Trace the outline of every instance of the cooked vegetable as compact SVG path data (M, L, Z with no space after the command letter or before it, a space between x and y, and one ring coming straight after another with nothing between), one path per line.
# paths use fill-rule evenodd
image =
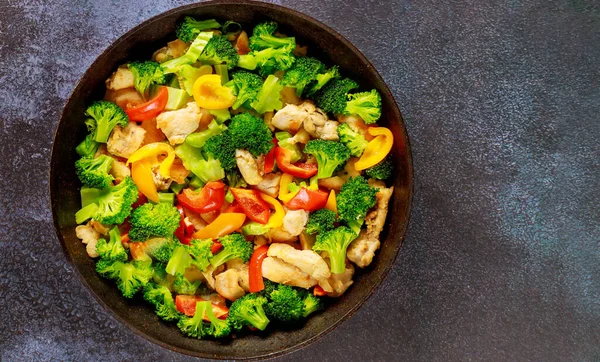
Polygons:
M127 261L128 257L127 253L123 246L121 242L121 235L119 231L118 227L113 227L109 232L109 239L108 243L104 238L98 240L96 246L96 250L102 259L108 260L123 261Z
M213 256L212 248L214 244L212 239L193 239L190 243L186 248L188 252L193 258L192 263L194 265L201 271L205 271L210 264L210 260Z
M138 192L136 187L131 178L127 177L116 186L110 186L96 192L94 197L89 198L86 205L76 213L75 217L78 225L89 219L93 219L103 224L109 225L122 223L129 214L131 210L131 206L137 199Z
M355 231L359 231L368 210L375 205L377 190L369 185L366 179L361 176L356 177L352 177L343 185L337 198L337 205L340 221L344 222Z
M183 274L177 274L173 283L173 289L176 293L186 295L194 295L198 289L200 285L200 281L192 282L185 278Z
M180 216L178 210L173 206L166 203L161 203L155 204L147 203L135 209L130 216L130 220L131 228L128 233L129 237L132 241L141 241L146 240L151 237L171 237L179 225Z
M167 104L168 100L168 91L166 87L161 87L158 91L156 95L150 100L144 103L131 107L127 108L125 112L131 121L147 121L152 119L159 115L165 108Z
M305 229L308 234L319 234L331 230L335 228L336 216L335 212L325 209L320 209L310 214L308 222Z
M268 48L295 47L295 39L292 37L278 37L274 36L275 31L277 30L278 24L272 21L268 21L255 26L253 30L252 35L249 39L250 43L250 49L256 51Z
M269 323L269 319L267 318L263 307L267 303L267 299L259 294L251 293L252 294L247 294L233 302L229 311L228 320L231 325L234 329L239 330L246 326L251 326L260 330L264 330Z
M335 79L327 83L315 96L316 105L324 111L330 113L337 115L338 114L346 114L347 93L350 91L358 88L358 84L353 80L346 78L341 79Z
M361 117L366 124L373 124L381 117L381 95L374 89L369 92L364 92L349 94L347 104L346 102L345 114L355 114Z
M215 155L211 153L208 144L210 144L212 139L219 137L223 135L217 135L208 140L206 145L202 149L193 147L185 143L178 146L175 150L176 154L183 162L184 167L189 170L202 180L202 182L216 181L225 177L225 172L220 161L217 157L219 154ZM214 152L217 152L218 147L214 147ZM222 150L218 152L224 153L224 151Z
M146 96L148 95L151 85L156 84L165 84L166 79L162 69L158 62L150 61L136 61L128 64L129 70L133 73L134 79L134 84L136 89L141 95Z
M305 294L303 301L303 315L302 313L303 319L307 317L311 314L317 311L324 309L324 306L322 300L316 296L312 294L308 293Z
M318 165L318 170L317 177L318 179L331 177L336 170L343 167L350 157L350 150L342 143L334 141L318 140L312 140L307 143L303 153L311 154L316 158Z
M343 123L338 126L337 130L340 140L350 151L352 156L356 157L360 157L363 152L368 145L368 141L362 135L357 132L353 131L347 123Z
M339 66L333 66L323 73L316 76L316 82L310 85L309 91L307 92L309 96L313 96L315 94L325 86L330 80L340 78L339 70Z
M186 137L185 142L192 146L197 148L201 148L205 145L206 141L212 137L222 133L227 130L227 126L220 124L214 119L208 126L206 130L200 132L192 133Z
M253 252L253 244L247 241L241 233L235 233L218 238L219 241L224 248L212 258L211 261L212 266L216 268L230 260L238 258L242 260L245 263L249 261Z
M75 162L75 167L77 175L82 183L83 184L89 187L96 188L104 188L109 186L114 179L114 177L109 174L114 159L105 155L100 155L96 158L84 157Z
M303 314L304 303L299 294L294 288L287 285L280 284L266 295L268 300L264 308L267 316L271 319L283 322L291 322L296 321L302 318Z
M192 42L198 35L201 32L208 29L217 29L222 26L214 19L202 20L200 21L188 16L186 16L183 21L178 27L176 31L176 36L180 39L185 42Z
M357 237L357 234L347 227L342 226L324 233L318 234L315 244L313 246L313 251L323 251L327 252L330 260L331 268L331 272L335 274L340 274L344 272L345 268L346 251L351 242Z
M262 261L267 257L267 253L269 248L266 244L255 249L250 260L249 271L249 291L252 293L261 292L264 288L264 284L262 274Z
M199 32L195 39L193 40L185 54L177 58L169 60L160 64L165 74L174 73L178 71L180 67L184 65L191 64L197 61L200 55L214 34L213 32Z
M230 88L223 86L221 76L214 74L205 74L196 79L194 83L192 93L196 102L200 107L211 110L222 109L227 108L232 106L236 98L233 94L233 92Z
M144 288L144 299L155 306L155 312L157 316L166 321L176 321L182 318L182 314L177 310L171 291L167 287L158 285L149 281Z
M94 135L92 134L88 134L82 142L75 149L78 155L82 157L93 157L99 147L99 143L94 140Z
M252 108L260 114L264 114L265 112L277 110L281 109L283 105L281 101L281 92L283 87L280 83L278 78L273 75L269 75L266 79L257 95L255 99L251 104Z
M236 95L236 99L231 108L235 110L243 106L246 108L250 108L252 103L254 102L263 85L263 81L261 77L253 73L242 70L232 73L232 80L229 84L234 90L234 94Z
M184 189L178 196L177 194L178 201L188 209L198 213L206 213L218 210L222 207L225 197L224 184L219 181L212 181L207 183L206 183L202 189L193 190L189 188Z
M202 63L216 65L226 63L227 69L231 69L236 66L239 60L239 55L232 45L224 35L214 35L209 41L197 60Z
M372 167L382 161L391 151L393 143L393 135L389 129L384 127L369 127L367 132L371 135L376 137L370 141L359 160L354 165L356 170L359 171Z
M99 274L106 278L115 280L119 289L126 298L131 298L153 277L153 270L150 262L141 262L135 261L126 263L121 261L116 260L100 259L96 265L96 269Z
M229 131L231 134L231 141L236 149L246 149L251 152L254 156L259 156L263 154L267 154L273 147L272 139L272 135L269 129L261 119L249 113L241 113L233 117L229 126Z
M90 117L86 122L87 127L91 134L93 134L94 141L101 143L106 143L111 132L117 124L124 128L130 120L124 110L112 102L104 101L95 101L86 110L85 114Z
M282 85L296 88L296 94L301 97L306 86L315 81L319 75L325 71L325 66L318 59L307 57L298 57L291 68L287 70L282 80Z
M199 339L207 337L221 338L230 334L231 330L227 321L218 319L213 313L211 303L207 301L197 301L196 306L195 315L191 318L184 317L180 319L177 325L183 333L191 337L197 338ZM204 322L205 315L208 316L209 321L208 323Z
M365 170L365 175L371 178L382 180L387 180L391 178L393 171L393 163L391 157L388 156L382 161L374 166L369 168Z

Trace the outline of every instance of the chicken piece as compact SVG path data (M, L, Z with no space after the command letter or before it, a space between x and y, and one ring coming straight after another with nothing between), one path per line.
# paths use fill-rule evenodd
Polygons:
M271 173L264 176L261 182L256 185L259 190L264 193L272 197L276 197L279 193L279 186L281 177L281 173Z
M313 235L307 234L304 230L299 236L301 248L304 250L312 250L313 245L316 241L316 239L315 235Z
M77 238L81 239L82 243L86 245L86 251L88 255L92 258L100 257L96 250L96 245L99 238L101 238L101 234L95 230L93 226L89 223L86 225L81 225L77 226L75 230Z
M94 220L90 220L88 224L93 227L95 231L96 231L100 234L105 236L109 234L110 228L111 227L102 224Z
M206 281L207 286L212 289L215 290L215 276L217 276L224 270L224 266L222 265L216 268L216 269L211 265L209 265L202 273Z
M355 115L340 115L337 120L341 123L347 123L353 131L358 133L364 136L366 136L373 137L366 133L368 128L367 126L361 118Z
M236 162L241 174L246 182L250 185L258 185L263 179L259 170L258 165L256 160L249 151L245 150L237 149L235 153Z
M196 130L199 126L203 113L196 103L197 102L189 102L185 108L172 111L163 112L156 117L157 128L161 129L169 141L171 145L174 145L183 143L188 135Z
M355 270L351 263L347 263L344 273L340 274L331 274L331 275L327 282L333 291L328 291L328 297L338 297L342 295L353 283L352 278ZM327 291L326 286L322 285L323 289Z
M363 268L369 265L372 261L375 255L375 251L379 249L380 245L380 242L378 238L370 238L366 230L362 230L359 235L349 246L347 250L347 255L348 259L355 263L358 267Z
M298 240L298 237L292 235L281 226L281 227L271 229L267 231L264 235L270 242L277 242L292 243Z
M116 181L121 181L127 177L131 176L131 171L130 169L125 163L115 159L112 164L111 167L110 174L114 177Z
M152 118L143 122L141 122L141 126L146 132L142 145L158 142L163 142L166 138L164 134L161 130L157 128L156 118Z
M196 231L203 229L207 224L201 216L197 213L186 208L184 208L184 212L186 217L185 219L191 223Z
M317 280L312 277L295 266L285 262L277 257L268 257L263 260L262 269L263 277L264 277L276 283L284 284L303 288L307 289L317 284Z
M329 266L327 264L319 254L311 250L298 250L288 244L278 243L270 244L267 254L270 257L277 257L285 262L295 266L318 281L329 278L331 274Z
M113 90L107 89L104 98L104 100L116 103L120 107L124 109L138 105L144 102L143 97L139 94L135 88L131 87L132 88L128 88L117 90Z
M235 43L234 48L238 53L240 55L244 55L249 53L250 52L249 43L249 39L247 33L244 31L242 31L237 38Z
M255 249L263 245L267 245L268 243L267 239L265 236L261 235L256 235L258 236L255 236L253 241L255 246Z
M234 269L229 269L224 272L219 274L215 278L215 290L221 295L231 301L234 301L239 298L246 294L243 288L241 287L239 282L240 278L240 274L238 270Z
M169 190L169 188L173 180L170 178L164 177L160 172L158 168L157 168L152 171L153 180L156 187L158 191L164 191Z
M135 122L130 122L127 126L123 128L118 125L115 126L107 142L107 150L112 154L119 157L128 158L137 150L139 149L144 139L146 131L141 127L135 124Z
M247 263L244 263L240 258L236 258L226 262L226 266L228 270L230 269L234 269L238 271L240 276L239 284L245 292L249 292L249 267Z
M388 210L389 202L393 193L393 187L388 188L380 188L376 195L377 201L376 205L376 209L371 211L367 214L365 218L365 222L367 227L367 232L371 238L378 238L384 226Z
M301 234L308 220L309 212L304 210L286 210L286 213L283 219L283 229L288 232L292 236L297 236Z
M304 128L312 137L327 140L339 141L339 137L337 133L338 122L329 120L326 114L321 110L315 107L310 103L306 102L302 105L309 104L310 106L305 107L309 113L303 124Z
M297 143L306 144L310 139L310 134L303 128L301 128L295 135L288 140L290 144L299 144Z
M308 116L309 112L305 109L304 104L310 104L314 109L314 104L306 102L299 106L293 104L289 104L282 108L281 110L277 111L271 120L271 124L275 127L281 130L295 132L299 130L302 125L304 121Z
M187 49L188 45L184 42L178 39L175 40L168 43L167 42L167 46L161 48L154 52L151 59L160 63L161 63L170 59L179 57L183 55Z
M330 190L334 190L338 193L341 189L341 188L346 181L345 179L339 176L334 176L327 178L319 179L318 182L319 187L325 188Z
M117 70L105 81L106 89L115 91L128 88L134 88L134 76L132 72L128 69L127 65L122 65L117 68Z

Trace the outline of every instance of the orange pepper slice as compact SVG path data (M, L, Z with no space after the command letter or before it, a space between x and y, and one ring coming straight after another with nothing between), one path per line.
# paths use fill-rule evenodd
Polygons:
M325 209L327 209L337 213L337 206L336 195L334 190L331 190L326 203L325 205Z
M152 171L148 164L143 160L141 161L137 161L132 164L131 175L132 179L138 188L139 191L143 194L150 200L154 202L159 202L158 193L156 186L155 187Z
M261 192L261 196L264 201L268 203L274 208L275 212L271 213L269 220L266 225L270 228L276 228L282 225L285 214L285 211L282 206L281 203L274 198Z
M369 127L367 131L371 135L376 137L369 142L363 153L359 159L355 164L355 170L360 171L372 167L381 162L388 155L392 148L394 139L392 133L388 128L382 127Z
M241 228L247 216L243 213L221 213L215 220L204 228L194 233L192 237L195 239L202 239L209 238L213 239L230 234L235 231Z
M157 156L163 154L167 154L167 156L160 164L159 170L161 175L167 178L170 178L170 170L175 158L175 151L171 145L163 142L154 142L146 145L140 148L129 157L126 164L135 163L141 160L148 159L153 163L157 163Z
M221 86L221 76L216 74L207 74L199 77L194 83L192 92L195 100L199 107L211 110L228 108L228 107L232 106L236 99L232 90L228 87Z

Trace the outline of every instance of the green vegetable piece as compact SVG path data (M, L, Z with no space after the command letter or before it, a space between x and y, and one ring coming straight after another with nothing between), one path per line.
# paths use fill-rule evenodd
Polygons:
M123 246L121 242L121 236L118 227L113 227L109 232L109 239L108 243L104 238L98 240L96 246L96 250L102 259L120 261L125 262L128 258L127 253Z
M124 127L129 123L129 119L125 111L114 103L106 101L95 101L86 110L85 114L91 118L86 121L88 128L93 135L94 141L101 143L106 143L113 128L117 125Z
M350 157L350 151L342 142L330 141L318 139L314 139L309 141L304 149L304 153L312 155L316 158L318 165L318 169L317 178L319 179L331 177L336 170L343 167Z
M342 226L318 235L312 249L317 252L321 251L325 251L328 253L330 260L331 272L335 274L342 274L345 270L346 251L349 245L358 235L348 227Z
M369 92L365 92L350 94L348 95L348 99L344 114L355 114L362 118L366 124L374 124L381 116L381 95L374 89Z
M81 182L86 186L94 188L105 188L109 186L114 179L114 177L109 174L114 158L104 155L100 155L96 158L86 157L82 158L76 161L75 164L76 173Z
M96 191L97 195L95 198L89 197L85 200L88 204L78 211L75 216L77 224L81 224L89 219L93 219L105 225L120 224L128 217L131 211L131 205L138 199L138 189L130 177L127 177L117 185L108 187L104 189Z
M200 32L210 29L217 29L221 26L215 19L211 19L199 21L191 17L186 16L183 21L178 27L176 31L176 36L181 40L187 43L192 41L198 36Z

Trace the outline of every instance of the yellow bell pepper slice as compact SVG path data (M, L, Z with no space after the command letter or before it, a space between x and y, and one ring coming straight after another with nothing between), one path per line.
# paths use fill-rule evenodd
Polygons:
M132 163L131 175L132 179L138 188L139 191L143 194L150 200L154 202L159 202L158 192L154 182L152 171L149 165L143 160Z
M199 107L211 110L222 109L232 106L236 99L231 88L221 85L221 76L216 74L208 74L201 76L195 81L192 92L195 100Z
M392 133L388 128L382 127L369 127L367 131L370 135L374 136L375 138L369 142L363 153L354 166L357 171L361 171L374 166L382 161L388 155L392 148L394 139Z
M292 182L294 178L291 174L283 173L280 180L280 185L278 198L285 203L290 201L296 194L298 191L294 192L290 192L288 188L288 185Z
M337 213L337 206L336 195L334 190L331 190L326 203L325 208L334 212Z
M283 219L285 215L285 212L280 202L274 198L261 192L261 196L264 201L268 203L274 208L275 212L271 214L266 226L270 228L277 228L283 224Z
M167 157L160 164L159 170L161 175L167 178L171 177L170 176L170 169L174 161L175 157L175 152L172 146L166 143L160 142L148 144L140 148L131 155L127 161L127 164L134 163L145 159L149 159L153 164L157 162L156 156L163 154L167 154Z
M204 239L209 238L213 239L230 234L235 231L241 228L246 218L245 213L221 213L215 220L204 228L198 231L191 236L195 239Z

